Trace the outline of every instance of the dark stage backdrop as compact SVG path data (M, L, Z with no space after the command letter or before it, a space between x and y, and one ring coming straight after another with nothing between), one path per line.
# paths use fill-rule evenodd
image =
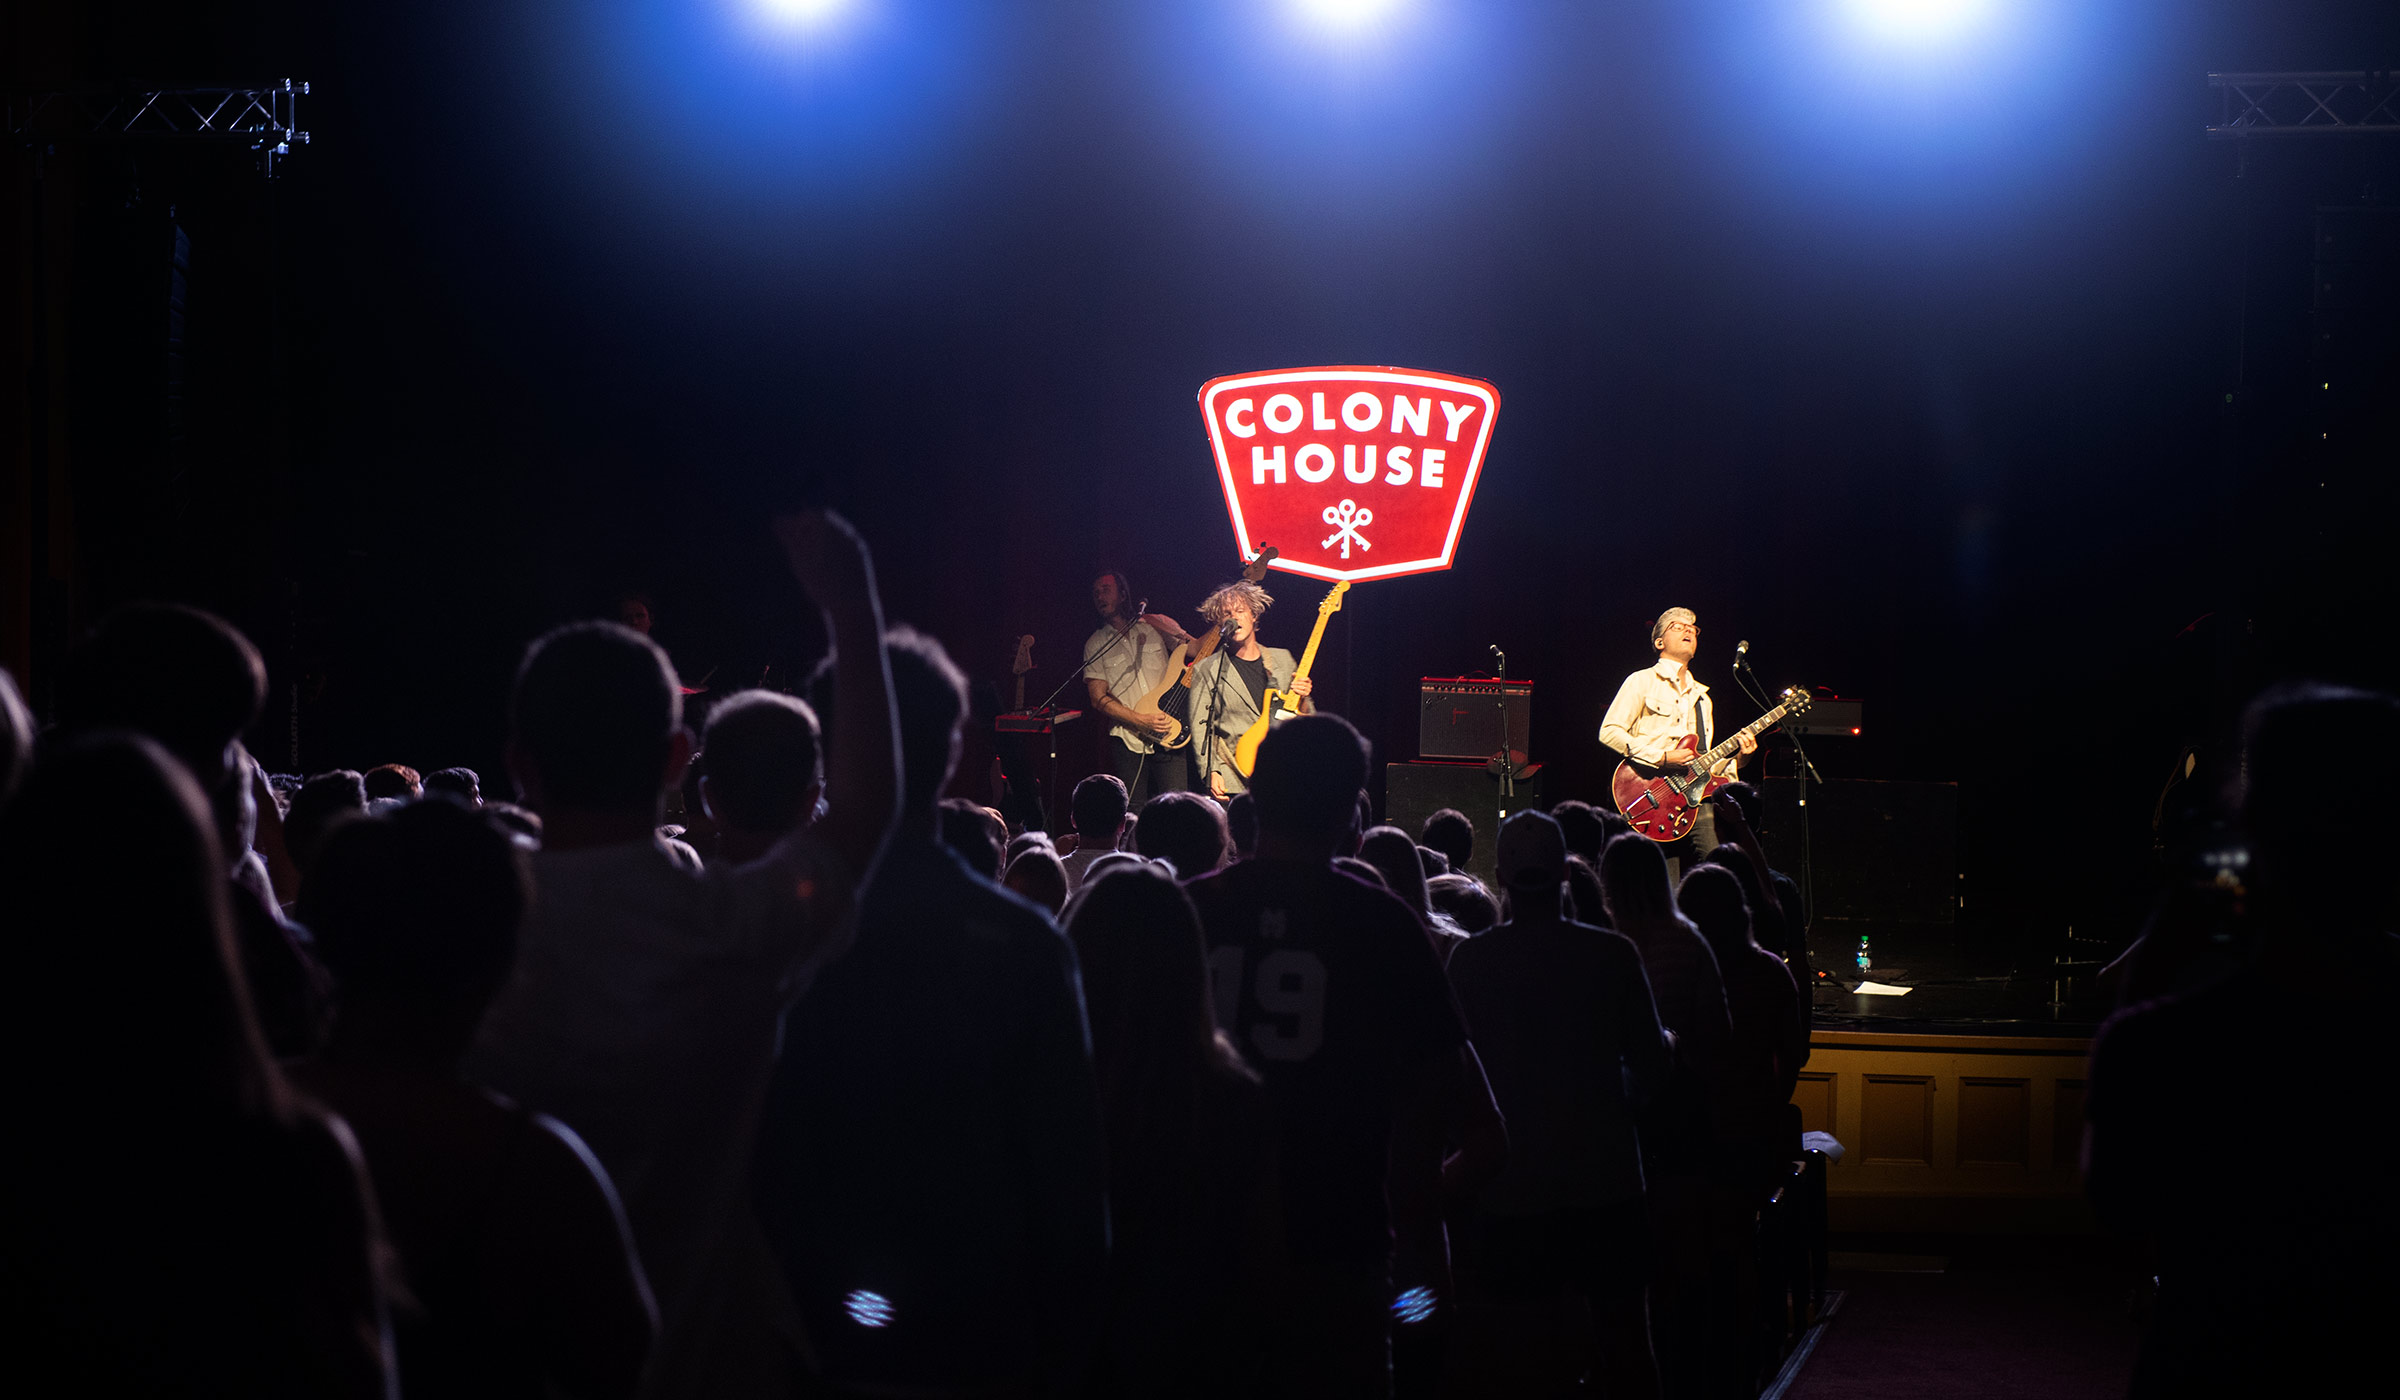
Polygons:
M2236 706L2266 678L2302 672L2395 683L2380 524L2388 518L2391 396L2359 395L2325 448L2310 276L2320 207L2377 207L2376 155L2236 164L2201 138L2210 68L2383 68L2400 52L2390 16L2370 5L2134 6L2070 44L2025 111L1824 88L1740 31L1758 6L1467 6L1420 103L1376 93L1371 65L1310 71L1225 38L1225 5L962 7L820 101L736 72L733 51L644 37L703 22L709 6L20 6L11 82L231 72L311 78L311 143L271 188L233 162L81 148L13 174L9 251L22 269L41 250L51 326L71 326L51 444L70 463L72 619L143 591L195 598L242 620L270 654L278 701L255 741L274 767L467 762L496 775L510 668L539 629L647 594L677 665L712 688L789 683L820 645L766 538L763 513L806 488L850 512L875 544L890 613L941 636L969 672L1005 686L1014 637L1032 632L1046 691L1089 629L1088 580L1110 565L1179 617L1238 567L1194 399L1211 375L1292 364L1392 362L1488 378L1506 399L1455 570L1355 588L1320 661L1320 700L1360 721L1384 761L1413 758L1417 677L1475 672L1496 642L1536 685L1530 748L1554 798L1604 791L1597 718L1667 605L1701 617L1700 673L1740 721L1725 659L1745 637L1762 678L1864 698L1867 733L1813 744L1827 778L1957 784L1960 848L1994 938L2036 950L2066 926L2129 933L2150 885L2153 804L2187 744L2215 761ZM163 427L173 229L185 235L184 416ZM1298 646L1321 586L1278 575L1268 640ZM32 655L20 532L11 531L10 664Z

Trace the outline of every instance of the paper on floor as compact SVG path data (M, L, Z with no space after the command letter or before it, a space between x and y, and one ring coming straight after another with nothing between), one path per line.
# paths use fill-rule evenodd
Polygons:
M1914 989L1909 987L1886 984L1870 981L1860 982L1853 990L1858 995L1869 995L1900 996L1906 995Z

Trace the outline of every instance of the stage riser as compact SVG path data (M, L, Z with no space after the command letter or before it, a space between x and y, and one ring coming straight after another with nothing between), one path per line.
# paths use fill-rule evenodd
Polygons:
M1820 1030L1794 1095L1806 1131L1828 1131L1847 1148L1827 1179L1834 1229L1994 1232L2089 1229L2079 1175L2088 1040L1890 1035Z

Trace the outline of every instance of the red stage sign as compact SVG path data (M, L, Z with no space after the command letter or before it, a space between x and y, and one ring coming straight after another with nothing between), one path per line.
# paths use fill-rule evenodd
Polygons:
M1492 432L1500 395L1490 383L1443 373L1382 367L1334 366L1239 374L1209 381L1199 393L1232 524L1246 557L1267 542L1281 551L1272 567L1328 580L1381 578L1450 568Z

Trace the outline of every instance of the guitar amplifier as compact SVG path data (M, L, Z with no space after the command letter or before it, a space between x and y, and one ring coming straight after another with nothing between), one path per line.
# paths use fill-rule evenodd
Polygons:
M1813 735L1823 734L1850 737L1860 736L1863 731L1863 701L1817 695L1806 714L1788 719L1784 727L1802 734Z
M1507 748L1528 754L1531 681L1460 677L1452 678L1424 677L1420 681L1419 757L1431 759L1489 759L1502 750L1502 704L1506 712Z

